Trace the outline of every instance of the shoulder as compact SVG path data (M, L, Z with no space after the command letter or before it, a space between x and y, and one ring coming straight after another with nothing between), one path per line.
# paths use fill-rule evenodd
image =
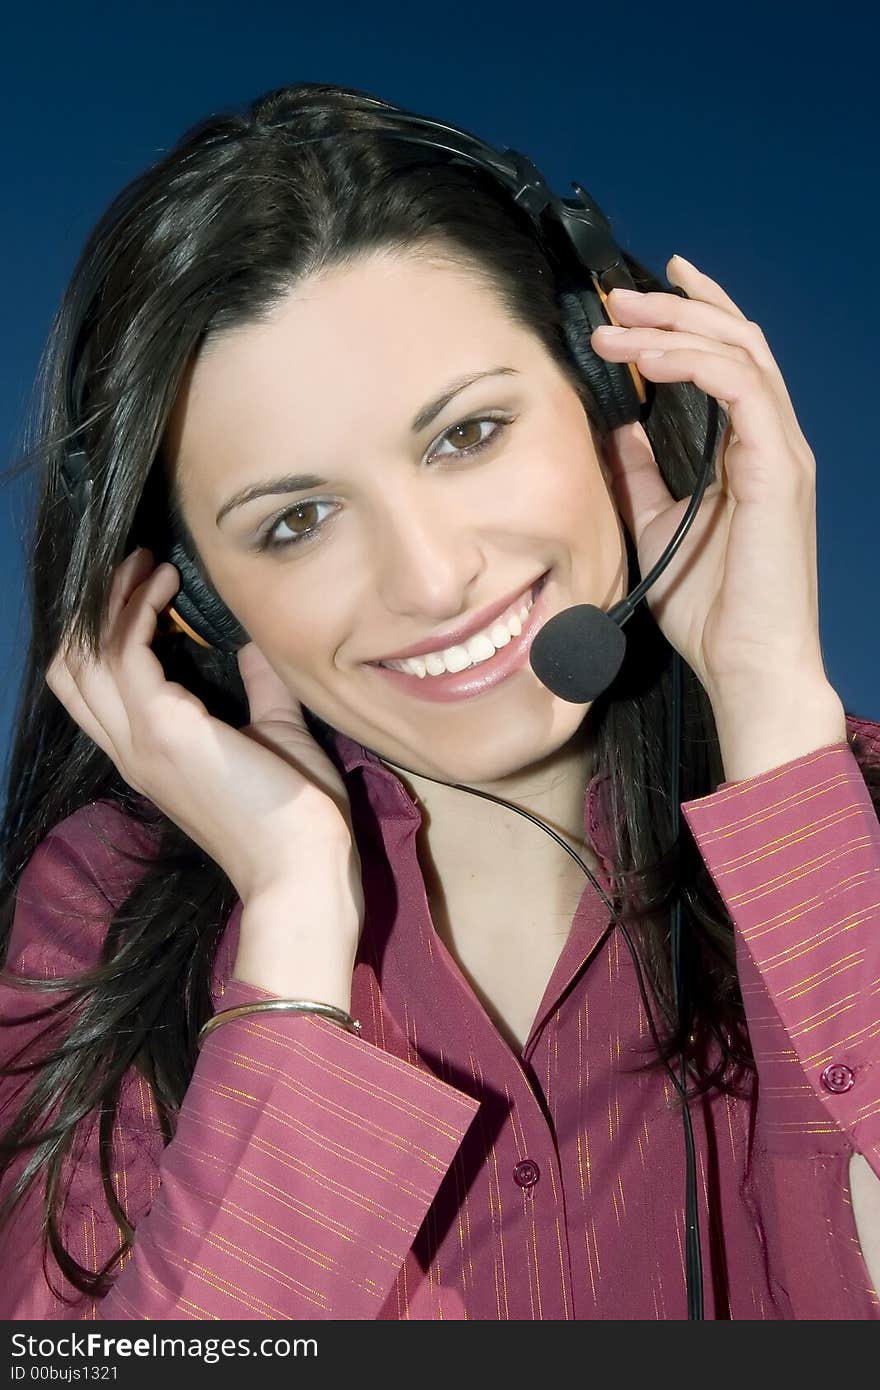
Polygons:
M866 744L869 749L880 758L880 722L857 716L847 712L845 716L848 734L851 740L854 734Z
M24 975L54 976L80 973L97 963L110 918L146 870L157 844L158 832L109 800L98 800L83 806L51 828L34 851L19 878L15 896L15 909L5 968Z

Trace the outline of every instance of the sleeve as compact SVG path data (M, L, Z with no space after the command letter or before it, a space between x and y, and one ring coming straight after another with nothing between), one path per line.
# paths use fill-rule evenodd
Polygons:
M743 781L723 784L712 795L681 804L683 814L736 927L739 951L744 945L780 1019L803 1072L818 1102L880 1177L880 825L865 781L850 746L839 742Z
M110 1291L99 1301L79 1293L48 1254L54 1293L41 1260L43 1182L35 1183L0 1231L0 1262L17 1277L0 1282L0 1319L363 1319L376 1318L479 1104L433 1075L316 1016L263 1014L227 1021L207 1035L179 1113L173 1140L164 1148L147 1084L132 1071L124 1079L113 1140L114 1184L135 1231L134 1247L121 1259ZM106 898L64 836L54 831L40 844L20 880L7 970L57 976L83 969L97 958L99 932L86 950L82 916L71 926L71 904L88 897L106 907ZM100 1181L97 1118L91 1116L79 1135L63 1216L64 1244L85 1267L97 1272L121 1239ZM0 1044L4 1061L31 1039L35 1025L15 1021L34 1009L34 994L3 984L0 995ZM0 1078L0 1123L7 1128L21 1092L22 1077ZM227 983L221 1007L273 996L233 977ZM5 1172L10 1184L25 1161L18 1156Z
M864 1262L854 1216L847 1169L854 1149L880 1177L880 827L865 778L847 742L823 747L747 780L724 783L711 795L682 804L682 812L734 924L737 964L749 1031L758 1070L758 1115L746 1191L755 1194L770 1259L782 1273L796 1318L880 1320L880 1295ZM880 754L880 726L862 723L869 744Z

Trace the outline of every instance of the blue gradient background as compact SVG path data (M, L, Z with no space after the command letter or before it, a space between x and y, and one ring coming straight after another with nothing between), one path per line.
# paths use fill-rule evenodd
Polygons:
M678 251L714 277L768 336L818 466L817 490L822 643L829 677L850 713L880 719L877 556L880 480L872 416L876 397L877 291L874 285L877 111L869 95L876 87L877 13L866 3L823 19L794 4L739 3L713 12L704 5L555 6L529 10L492 4L331 6L322 15L263 0L241 7L225 0L184 5L154 0L127 9L104 3L32 6L5 19L0 69L5 118L2 248L4 327L0 352L0 468L8 469L19 450L40 349L77 253L92 224L120 187L170 146L185 127L208 113L292 80L327 81L354 86L525 151L564 197L574 179L586 185L608 214L618 240L662 276L667 258ZM0 725L5 753L28 625L22 536L31 486L25 476L0 490Z

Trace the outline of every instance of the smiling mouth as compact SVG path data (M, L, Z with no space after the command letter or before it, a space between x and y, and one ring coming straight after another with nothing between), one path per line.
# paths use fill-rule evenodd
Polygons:
M551 571L547 571L534 585L532 591L533 600L519 633L488 655L482 649L477 659L458 669L428 673L425 662L419 662L419 668L408 670L379 663L370 663L384 682L404 695L431 703L447 704L484 695L506 684L507 680L527 666L531 643L547 617L544 595Z
M511 602L500 616L468 637L413 657L388 658L365 663L374 667L417 676L421 679L458 675L488 663L509 645L517 642L550 572L546 570L519 598ZM474 655L469 652L469 643L476 643ZM495 649L491 652L487 649L493 645ZM491 630L497 626L497 635Z

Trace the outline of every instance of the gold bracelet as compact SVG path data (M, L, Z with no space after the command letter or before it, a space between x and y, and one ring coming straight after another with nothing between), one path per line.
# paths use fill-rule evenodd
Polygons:
M312 1013L324 1016L337 1023L348 1031L357 1035L361 1033L361 1022L352 1018L350 1014L340 1008L323 1002L307 1000L292 1000L277 998L239 1005L217 1012L200 1028L197 1039L197 1050L201 1050L203 1039L214 1028L229 1020L255 1012L274 1011L284 1011Z

